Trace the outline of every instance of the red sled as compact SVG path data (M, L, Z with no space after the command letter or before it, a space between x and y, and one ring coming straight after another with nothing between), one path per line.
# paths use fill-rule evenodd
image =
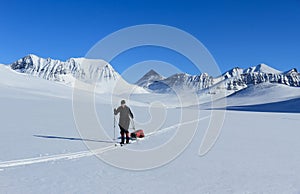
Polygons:
M133 132L130 134L131 138L135 138L133 139L137 138L141 138L145 137L144 131L142 129L138 129L140 130L137 130Z

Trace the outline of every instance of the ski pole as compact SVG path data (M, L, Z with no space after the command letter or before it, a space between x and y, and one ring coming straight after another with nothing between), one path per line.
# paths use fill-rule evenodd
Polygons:
M116 117L114 113L114 142L116 139L115 129L116 127L115 125L116 121Z
M135 124L133 119L131 119L132 123L132 127L134 131L135 133L136 131ZM139 143L139 140L136 136L136 142Z
M134 120L132 119L131 118L133 130L136 131L135 126Z

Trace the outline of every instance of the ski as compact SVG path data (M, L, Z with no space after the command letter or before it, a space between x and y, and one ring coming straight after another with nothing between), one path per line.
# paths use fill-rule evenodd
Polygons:
M130 138L130 141L127 145L126 143L122 144L118 142L119 143L115 143L116 148L117 147L121 147L131 144L133 144L139 141L140 140L144 139L142 138Z
M115 143L115 147L122 147L128 145L124 143L124 144L119 143Z

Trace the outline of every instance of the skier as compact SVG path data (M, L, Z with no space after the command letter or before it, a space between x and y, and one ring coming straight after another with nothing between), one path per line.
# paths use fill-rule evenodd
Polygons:
M120 106L116 109L114 109L114 113L116 116L119 112L120 113L119 122L120 131L121 137L121 143L119 144L123 145L124 143L125 137L124 137L126 133L126 142L128 145L129 141L129 130L128 132L130 122L130 118L133 119L133 115L130 109L126 104L125 100L122 100L121 102L121 106Z

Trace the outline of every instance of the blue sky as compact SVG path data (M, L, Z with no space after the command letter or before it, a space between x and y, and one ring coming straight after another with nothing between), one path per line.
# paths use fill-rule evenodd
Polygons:
M239 1L235 0L219 1L192 1L136 0L128 1L122 0L86 1L82 0L74 1L69 0L51 1L47 0L43 1L31 0L25 1L5 0L1 3L0 20L0 63L8 64L30 53L43 57L65 60L71 57L82 57L98 41L116 30L133 25L144 24L164 24L179 28L193 35L203 43L215 58L222 72L235 66L246 67L264 63L280 70L287 70L293 67L300 68L300 0L279 1L249 0ZM152 48L142 48L125 52L112 61L114 68L121 73L132 64L145 60L161 60L173 64L183 71L193 74L198 73L188 60L169 51Z

